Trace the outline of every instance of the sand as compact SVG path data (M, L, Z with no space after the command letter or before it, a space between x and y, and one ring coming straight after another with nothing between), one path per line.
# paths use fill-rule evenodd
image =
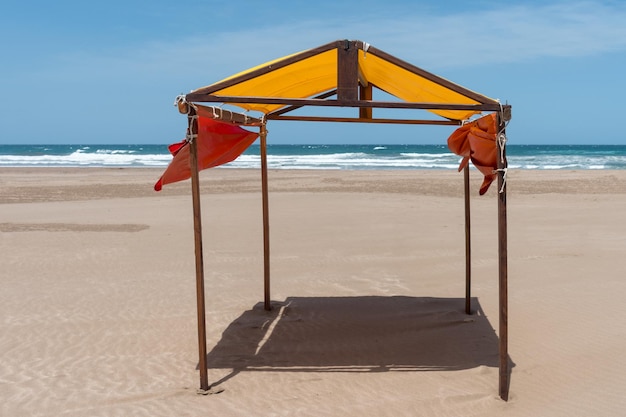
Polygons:
M213 169L202 173L202 191L209 381L224 391L218 395L197 395L199 385L192 214L189 182L169 185L159 194L151 189L161 169L2 169L0 175L0 416L622 416L626 411L626 302L626 171L510 171L508 190L509 246L509 349L512 366L509 402L498 398L498 305L496 188L478 197L479 176L473 172L472 193L473 260L473 316L464 315L464 223L461 173L442 171L270 171L271 262L273 311L264 312L260 175L256 170Z

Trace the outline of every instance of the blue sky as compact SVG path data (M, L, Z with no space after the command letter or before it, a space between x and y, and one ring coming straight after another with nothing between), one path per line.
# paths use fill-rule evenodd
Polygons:
M339 39L362 40L397 57L485 95L513 104L513 118L508 127L509 144L626 144L622 122L626 108L626 1L412 1L408 0L220 1L52 1L4 0L0 6L0 57L0 144L41 144L170 143L182 139L187 120L172 106L176 96L264 62ZM451 127L391 126L313 123L269 122L269 143L445 143Z

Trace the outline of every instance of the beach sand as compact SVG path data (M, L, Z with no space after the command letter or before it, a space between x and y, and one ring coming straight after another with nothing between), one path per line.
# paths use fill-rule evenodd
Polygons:
M626 302L626 171L510 171L508 184L509 258L509 352L512 365L509 402L498 398L498 336L497 193L495 183L485 196L477 196L481 177L472 171L473 316L464 315L464 227L462 174L452 171L273 171L269 172L272 289L273 311L263 311L263 254L260 171L217 169L201 172L209 380L225 391L215 395L197 395L199 384L192 210L189 181L168 185L159 193L152 191L161 169L127 169L1 168L0 177L0 416L623 416L626 412Z

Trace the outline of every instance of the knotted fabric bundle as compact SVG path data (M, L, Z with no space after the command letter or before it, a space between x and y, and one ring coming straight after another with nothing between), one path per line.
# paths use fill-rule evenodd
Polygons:
M496 178L495 170L497 169L497 155L496 138L497 134L496 113L492 113L460 127L448 138L448 147L454 153L463 157L459 168L459 172L463 170L471 160L474 166L484 175L484 179L478 194L482 195L486 193L490 185Z

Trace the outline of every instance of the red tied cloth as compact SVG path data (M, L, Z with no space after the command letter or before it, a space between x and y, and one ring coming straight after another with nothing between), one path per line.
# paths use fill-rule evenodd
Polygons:
M197 149L198 155L198 170L215 167L233 161L258 138L258 133L251 132L238 126L199 116L198 121ZM165 171L154 187L155 191L160 191L163 185L180 181L187 179L191 176L189 143L184 139L182 142L172 144L168 148L174 157Z
M479 191L480 196L486 193L491 183L495 180L496 176L494 172L497 168L497 154L496 139L497 133L496 114L492 113L460 127L448 138L448 147L454 153L463 157L459 168L459 172L466 167L470 159L475 167L484 175L484 180Z

